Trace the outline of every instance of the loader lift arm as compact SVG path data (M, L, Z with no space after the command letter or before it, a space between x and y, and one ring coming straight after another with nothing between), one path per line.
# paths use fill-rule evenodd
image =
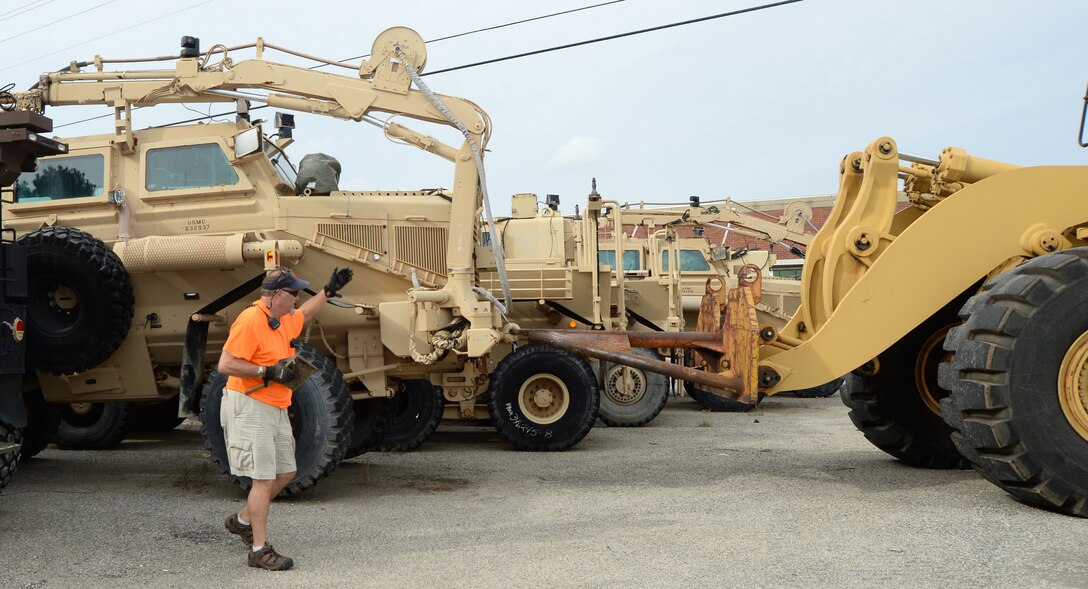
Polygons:
M813 386L862 367L936 312L971 289L985 277L996 275L1033 257L1083 244L1088 215L1079 199L1068 197L1069 187L1088 185L1088 169L1081 167L1024 167L972 156L957 148L944 149L938 161L923 164L921 159L900 154L894 140L882 136L867 147L844 158L840 171L840 189L828 220L811 244L802 279L802 306L783 330L764 339L759 368L769 380L760 384L769 393ZM895 212L900 178L913 206ZM1031 208L1024 208L1024 198L1030 194Z

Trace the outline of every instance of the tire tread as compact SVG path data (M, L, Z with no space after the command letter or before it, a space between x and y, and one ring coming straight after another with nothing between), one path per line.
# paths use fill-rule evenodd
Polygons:
M986 288L971 299L960 312L965 321L961 329L963 336L946 341L946 350L956 353L948 369L942 371L944 386L953 392L944 419L954 429L953 440L984 477L1021 500L1069 514L1088 517L1088 492L1084 489L1074 489L1057 474L1043 467L1024 444L1018 433L1016 418L1009 395L1010 352L1029 319L1049 300L1067 288L1074 281L1088 276L1088 248L1077 249L1041 256L988 281Z

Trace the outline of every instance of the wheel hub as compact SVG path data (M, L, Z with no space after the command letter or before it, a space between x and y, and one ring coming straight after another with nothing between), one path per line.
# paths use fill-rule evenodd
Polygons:
M608 373L606 385L606 394L619 405L631 405L642 399L646 393L647 385L645 376L641 371L626 367L615 366Z
M542 388L535 391L532 396L533 403L540 408L545 408L550 407L554 400L554 396L551 391Z
M949 325L940 329L927 339L918 354L915 366L915 380L918 392L926 406L936 415L941 416L940 400L949 396L949 392L937 385L937 375L939 363L950 362L954 356L953 352L943 350L942 346L948 332L954 325Z
M524 415L534 422L540 424L548 424L556 422L564 416L570 404L570 394L564 382L555 376L548 374L538 374L526 380L520 389L518 396L519 407Z
M52 298L51 305L61 310L70 311L78 305L78 298L76 292L71 288L65 285L59 285L50 293Z
M92 411L93 405L92 403L84 402L79 402L75 403L71 403L70 407L73 413L77 415L86 415Z
M1061 407L1068 422L1081 437L1088 441L1088 332L1084 332L1070 347L1063 359L1059 373L1058 391Z

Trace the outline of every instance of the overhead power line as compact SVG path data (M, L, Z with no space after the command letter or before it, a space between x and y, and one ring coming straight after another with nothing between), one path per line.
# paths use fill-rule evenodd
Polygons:
M437 38L425 41L425 43L430 44L483 32L490 31L521 24L568 14L623 2L627 0L613 0L609 1L553 13L528 18L473 30ZM369 57L370 53L361 55L341 60L341 63ZM310 69L318 69L322 67L326 67L327 64L321 64Z
M47 57L62 53L74 48L136 28L206 5L214 0L203 0L205 1L190 5L176 11L165 14L100 36L66 47L50 53L46 54L6 67L0 68L1 72L34 62Z
M2 14L3 18L0 18L0 22L2 22L21 15L54 2L56 0L46 0L42 2L39 0L8 11Z
M47 27L70 19L94 10L103 6L116 2L118 0L108 0L108 1L95 6L48 23L4 39L0 39L0 43L6 42L31 33Z
M801 2L804 0L783 0L776 2L722 13L619 34L532 51L443 69L419 74L424 76L450 72L535 55L597 43L696 23L754 12ZM157 126L164 127L194 122L234 114L232 110L201 117L179 121ZM56 126L55 129L112 116L112 114L106 114ZM270 107L268 104L256 107L250 108L250 112Z
M33 0L33 1L8 10L0 13L0 17L6 16L14 12L16 12L32 6L42 1L40 0ZM5 19L0 19L1 20Z
M523 19L454 34L425 41L429 44L474 34L503 28L572 13L623 2L627 0L613 0L606 2L585 6L578 8ZM78 124L108 117L113 115L108 113L72 122L54 126L55 129ZM195 119L190 119L169 124L171 125L182 124L222 116L218 114ZM364 54L339 61L343 63L369 57L369 54ZM314 70L326 67L330 64L319 64L308 69ZM266 106L258 106L249 110L257 110L268 107ZM231 113L222 113L223 116Z
M748 13L800 2L804 0L783 0L783 1L732 11L704 17L619 34L532 51L438 70L427 72L421 75L434 75L489 64L565 49L647 33L716 19Z

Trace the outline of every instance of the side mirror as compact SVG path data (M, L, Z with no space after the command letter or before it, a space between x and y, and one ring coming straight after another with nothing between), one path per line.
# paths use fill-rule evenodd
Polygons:
M274 126L276 127L278 135L282 138L292 138L292 131L295 127L294 118L293 114L277 112L276 111L274 119Z
M249 155L263 151L263 137L259 127L253 127L237 134L234 138L234 143L235 159L240 159Z

